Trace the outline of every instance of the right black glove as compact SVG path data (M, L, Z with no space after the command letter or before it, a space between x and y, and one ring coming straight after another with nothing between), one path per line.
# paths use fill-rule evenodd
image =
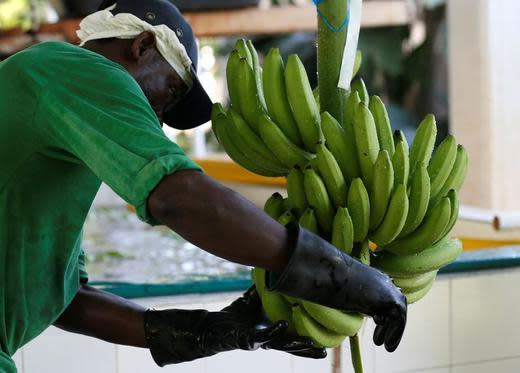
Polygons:
M378 345L384 344L387 351L392 352L396 349L400 342L406 325L407 309L406 299L399 289L394 285L388 275L376 269L361 263L357 260L339 250L318 236L295 224L291 224L287 227L289 234L289 248L292 252L288 264L282 273L266 272L266 285L269 290L276 291L295 297L311 301L323 305L350 312L357 312L372 317L377 325L374 334L374 342Z

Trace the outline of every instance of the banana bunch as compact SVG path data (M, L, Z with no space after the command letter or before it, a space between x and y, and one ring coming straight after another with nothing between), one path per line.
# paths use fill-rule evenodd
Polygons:
M276 192L265 202L264 211L283 225L295 222L325 239L344 252L389 274L406 296L409 304L420 300L432 287L439 269L457 258L463 248L460 241L448 238L458 216L458 193L464 181L468 165L468 156L462 145L458 145L453 135L446 137L434 152L437 130L434 116L428 114L420 124L410 148L402 131L393 132L385 106L379 96L370 97L362 78L355 79L343 97L342 118L335 118L327 112L321 112L302 63L296 55L290 55L285 65L278 49L271 49L261 67L257 53L250 41L239 40L229 58L226 70L230 104L227 110L219 104L214 105L212 113L213 131L232 160L250 171L263 176L284 176L287 180L287 198ZM356 335L363 323L363 315L344 312L269 291L264 287L265 271L255 267L252 275L267 315L272 321L287 320L292 330L300 335L311 337L319 346L332 347L339 345L346 337ZM360 53L356 57L356 73L361 63Z
M264 176L286 176L294 166L304 167L313 159L316 146L321 137L320 114L305 70L297 55L290 55L286 67L277 49L272 49L266 57L264 65L260 66L258 55L252 43L241 39L237 41L235 49L230 55L226 68L227 82L231 106L227 111L219 104L214 105L212 113L213 132L228 154L237 164L254 173Z

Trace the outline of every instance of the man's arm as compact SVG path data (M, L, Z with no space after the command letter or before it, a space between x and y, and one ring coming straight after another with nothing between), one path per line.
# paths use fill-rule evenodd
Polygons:
M273 324L265 322L259 296L254 287L245 292L242 296L221 311L211 312L202 309L194 310L170 309L158 311L154 310L146 310L140 306L115 295L84 285L80 289L72 302L59 318L54 325L67 331L90 336L113 343L148 348L157 364L161 366L188 361L213 355L217 353L236 349L253 350L258 348L279 350L302 357L315 358L324 358L326 354L325 350L315 346L310 339L291 335L287 333L288 322L282 321Z
M286 229L242 197L205 175L190 171L182 171L164 178L150 195L148 199L148 211L156 219L199 247L218 256L235 262L264 268L273 272L268 272L268 285L270 289L295 297L342 310L358 312L373 317L377 325L374 337L375 344L383 344L390 353L397 348L405 328L407 312L406 299L399 289L395 287L387 275L354 259L315 235L295 225Z
M218 256L243 264L258 266L280 272L287 262L286 245L287 234L284 228L244 198L205 175L197 171L181 171L164 179L151 194L148 200L149 211L154 218L172 229L194 244ZM55 326L68 331L91 336L113 343L141 347L145 347L144 324L144 308L121 297L84 285L69 306L56 322Z
M290 255L287 251L287 233L284 227L237 193L225 187L210 177L197 171L181 171L164 178L148 197L148 212L158 221L167 226L195 245L217 256L242 264L261 267L272 271L281 272L287 263Z
M115 295L84 285L83 285L78 292L72 302L60 317L54 324L57 327L70 332L91 336L100 339L113 343L138 347L146 347L144 327L144 317L145 309L137 304Z

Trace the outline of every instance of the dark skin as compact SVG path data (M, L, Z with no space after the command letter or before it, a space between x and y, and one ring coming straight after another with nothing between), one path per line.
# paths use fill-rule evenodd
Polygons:
M287 232L283 227L250 202L214 179L196 171L182 171L165 177L148 197L148 211L154 218L200 248L215 255L234 262L281 272L288 262L289 256L285 249L287 245ZM146 348L143 324L145 308L123 298L83 285L70 305L55 323L57 327L70 331L95 337L113 343ZM187 87L174 70L156 50L154 33L144 32L131 40L112 39L105 41L90 41L85 47L123 66L139 84L160 120L165 112L177 102L187 92Z

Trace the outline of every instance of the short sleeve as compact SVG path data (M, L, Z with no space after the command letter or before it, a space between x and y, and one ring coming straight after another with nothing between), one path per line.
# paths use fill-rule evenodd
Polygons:
M146 202L149 194L157 185L163 177L181 170L201 170L199 166L187 157L183 150L165 135L154 112L139 85L124 69L101 56L89 52L86 56L82 54L65 59L59 64L50 62L40 73L38 77L47 76L48 85L38 95L38 107L33 123L46 146L62 149L72 154L84 163L97 176L126 201L134 206L140 219L153 225L158 223L147 213Z

